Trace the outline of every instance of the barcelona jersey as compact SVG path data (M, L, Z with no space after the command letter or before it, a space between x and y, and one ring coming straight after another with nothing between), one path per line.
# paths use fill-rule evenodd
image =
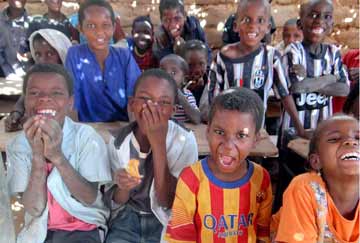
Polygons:
M259 165L247 160L248 168L246 175L242 178L236 181L230 182L225 182L215 177L208 165L209 161L206 158L185 169L180 175L177 186L175 199L173 204L172 213L167 229L165 238L168 242L177 243L193 242L204 243L215 243L256 242L256 240L261 240L265 242L269 242L269 227L271 214L272 196L270 177L267 171Z

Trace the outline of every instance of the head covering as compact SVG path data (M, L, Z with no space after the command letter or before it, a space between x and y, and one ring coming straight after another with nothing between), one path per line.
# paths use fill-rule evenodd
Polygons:
M48 42L50 46L54 48L57 52L63 64L65 64L66 55L68 50L72 45L72 44L68 37L61 32L57 30L53 29L41 29L32 33L29 38L30 48L31 54L34 58L35 52L33 46L33 40L36 35L39 34Z

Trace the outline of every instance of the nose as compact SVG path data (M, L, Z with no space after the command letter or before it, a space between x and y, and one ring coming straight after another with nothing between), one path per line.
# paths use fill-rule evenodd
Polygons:
M231 137L227 137L225 138L226 140L224 142L224 148L228 150L232 150L235 146L234 139Z
M343 144L347 146L357 146L359 145L359 141L353 138L349 138L345 140Z

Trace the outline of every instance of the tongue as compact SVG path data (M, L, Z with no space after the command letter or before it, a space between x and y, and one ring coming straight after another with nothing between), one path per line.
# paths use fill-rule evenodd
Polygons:
M221 158L223 163L226 165L230 165L232 161L232 157L228 156L222 156L222 158Z

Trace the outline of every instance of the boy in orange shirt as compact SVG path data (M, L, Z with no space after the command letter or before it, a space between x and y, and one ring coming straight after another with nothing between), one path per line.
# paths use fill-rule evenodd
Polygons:
M172 209L172 215L169 222L165 239L170 243L201 242L211 242L215 243L230 242L269 242L269 228L272 199L271 185L269 174L265 169L246 158L257 141L262 122L264 109L260 97L251 90L244 88L230 88L215 98L209 114L209 122L207 130L207 134L210 150L210 156L184 169L178 180L175 198Z
M360 158L359 147L359 123L355 118L345 115L337 115L319 124L310 142L310 149L309 158L310 164L314 171L300 175L294 178L284 194L283 199L283 206L277 216L279 220L279 225L273 228L277 228L276 236L275 240L279 242L359 242L359 162Z

